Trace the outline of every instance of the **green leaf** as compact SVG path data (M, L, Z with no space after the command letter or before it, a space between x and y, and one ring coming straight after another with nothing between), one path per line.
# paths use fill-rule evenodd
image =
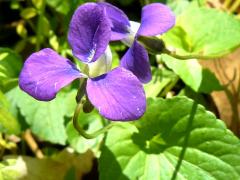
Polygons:
M75 129L72 122L69 122L66 129L69 143L70 143L70 145L76 152L81 153L85 152L89 149L96 153L99 151L101 140L102 142L103 136L104 135L100 135L96 138L92 139L86 139L80 135L79 134ZM96 111L92 111L91 113L85 113L81 112L78 119L80 126L82 126L88 133L94 132L102 128L103 126L102 118L101 117Z
M1 90L0 93L0 108L9 108L10 106L10 105L7 99L3 93L2 92Z
M162 60L164 61L168 68L172 69L184 82L185 83L195 91L197 92L210 93L213 91L221 90L223 89L220 83L216 77L211 71L207 69L203 69L197 60L179 60L165 54L161 55Z
M144 85L145 93L146 93L146 97L156 97L164 88L165 87L172 81L172 79L176 78L176 75L172 72L166 69L162 68L161 69L157 68L152 68L152 79L148 84Z
M19 134L20 132L20 127L17 121L10 112L3 108L0 108L0 132L3 132L9 134Z
M3 180L12 180L19 179L20 176L21 178L21 172L15 168L14 169L14 165L18 163L18 160L16 159L8 159L4 160L4 161L0 163L0 179Z
M16 53L10 49L6 48L0 48L0 88L2 91L6 91L13 87L17 85L17 81L18 75L21 69L22 63L21 57Z
M10 3L10 5L11 9L16 10L20 8L20 2L16 0L12 0Z
M68 0L50 0L52 1L47 1L47 4L55 9L56 11L66 15L70 10L70 6Z
M171 99L149 99L147 111L143 117L134 123L122 123L121 126L113 127L108 133L106 139L106 143L102 151L99 163L100 179L150 179L155 180L164 179L182 179L197 180L216 179L220 180L231 179L240 179L240 140L232 134L225 126L222 121L217 119L213 114L205 110L203 106L197 104L191 100L184 97L175 97Z
M65 130L64 121L64 117L68 116L72 114L74 110L73 108L76 104L75 99L72 93L59 93L55 99L49 102L41 102L34 99L30 96L22 91L18 88L15 88L8 93L8 96L12 103L16 105L20 110L21 114L26 118L26 122L30 125L32 132L44 140L49 141L53 143L58 143L64 145L67 137Z
M39 25L40 30L38 30L42 33L40 34L43 35L47 37L49 36L51 31L49 30L51 29L50 24L47 18L48 17L42 16L41 17L39 20L40 27Z
M18 122L15 118L9 111L9 109L10 105L7 99L1 91L0 92L0 132L3 132L9 134L19 134L20 132L20 126Z
M31 180L54 180L58 179L63 180L67 174L69 170L73 168L76 179L82 179L83 175L87 173L91 170L92 166L93 155L90 151L86 153L82 154L73 153L68 149L62 151L56 155L52 158L47 158L40 159L27 156L5 156L3 161L0 164L0 180L14 180L18 179Z
M17 34L23 38L26 38L27 36L27 30L24 25L23 23L19 23L16 28Z
M32 0L33 5L38 9L41 9L42 8L44 4L44 0Z
M54 50L58 51L59 47L59 44L58 39L56 35L53 31L50 31L49 34L50 38L49 36L49 43Z
M163 39L167 46L168 47L175 50L177 55L190 55L197 56L199 55L209 57L218 57L222 56L231 52L235 49L240 46L240 21L236 19L233 15L231 15L219 10L201 7L201 8L192 5L183 13L177 17L177 21L175 27L164 35Z
M23 9L20 14L22 18L26 19L30 19L36 16L37 14L37 12L35 8L29 7L30 8Z
M167 0L167 5L173 10L174 14L178 15L185 11L187 7L188 7L190 2L187 0L177 0L179 1L171 0Z

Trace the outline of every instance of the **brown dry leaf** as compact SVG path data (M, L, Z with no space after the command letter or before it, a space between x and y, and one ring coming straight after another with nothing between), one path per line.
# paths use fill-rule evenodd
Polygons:
M220 118L225 121L227 125L236 135L240 136L240 96L239 98L240 90L240 49L237 49L236 51L229 55L225 57L219 59L207 61L205 60L201 60L200 62L203 66L204 67L209 68L216 76L219 80L222 85L224 85L225 89L224 91L213 92L211 95L216 105L219 112Z
M223 10L224 9L223 4L224 3L220 0L207 0L206 3L207 7L219 9Z

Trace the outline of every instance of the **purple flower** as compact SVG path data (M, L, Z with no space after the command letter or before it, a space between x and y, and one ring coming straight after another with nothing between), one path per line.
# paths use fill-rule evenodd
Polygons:
M138 119L143 115L146 109L146 99L143 87L141 83L135 75L130 71L122 67L119 67L111 70L111 53L109 56L109 51L108 44L111 39L121 39L123 32L125 33L126 29L122 28L122 24L121 17L115 21L112 21L112 17L106 14L106 9L101 5L94 3L86 3L78 8L74 14L70 23L68 38L70 44L74 55L81 61L87 65L88 71L84 73L77 69L77 68L71 61L60 56L56 52L49 48L43 49L38 52L32 54L25 62L19 78L19 85L21 89L36 99L42 101L49 101L55 98L56 95L59 90L70 83L74 80L80 78L87 78L86 93L91 103L98 109L100 114L106 118L114 121L119 120L125 121ZM111 9L113 15L120 11L114 9ZM123 23L129 24L127 21Z
M108 16L112 22L113 25L111 29L113 34L114 34L111 40L122 40L126 44L130 46L129 50L126 53L121 60L121 66L133 72L138 78L142 83L148 83L151 79L151 74L150 65L147 52L145 48L140 44L139 44L137 40L139 36L153 36L162 34L167 31L174 26L175 22L175 16L169 8L163 4L159 3L154 3L144 6L142 10L141 24L134 22L129 22L128 18L122 11L111 5L107 3L100 3L101 6L105 7Z

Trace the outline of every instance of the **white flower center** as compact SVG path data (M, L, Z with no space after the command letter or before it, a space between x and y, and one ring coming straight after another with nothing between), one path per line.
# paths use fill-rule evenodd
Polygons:
M109 46L108 45L103 55L98 59L94 62L88 64L89 71L88 72L90 78L91 76L91 78L99 76L106 73L111 70L112 64L112 55L111 50Z
M129 35L128 33L127 37L122 40L121 41L125 44L130 47L133 43L134 41L134 39L138 30L140 26L140 23L134 21L130 21L130 28L128 29L129 31Z

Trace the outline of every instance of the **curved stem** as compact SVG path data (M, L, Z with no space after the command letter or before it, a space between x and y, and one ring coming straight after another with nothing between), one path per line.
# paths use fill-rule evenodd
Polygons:
M79 87L76 98L76 102L79 103L80 103L82 99L85 94L86 84L87 80L83 78L81 78L80 81Z
M111 123L107 125L101 129L98 130L93 133L87 133L78 123L78 119L79 113L80 113L83 106L83 105L81 102L77 104L74 114L73 119L73 123L74 127L78 132L80 135L87 139L91 139L95 138L101 134L102 134L106 132L112 127L114 127L112 126L116 124Z

